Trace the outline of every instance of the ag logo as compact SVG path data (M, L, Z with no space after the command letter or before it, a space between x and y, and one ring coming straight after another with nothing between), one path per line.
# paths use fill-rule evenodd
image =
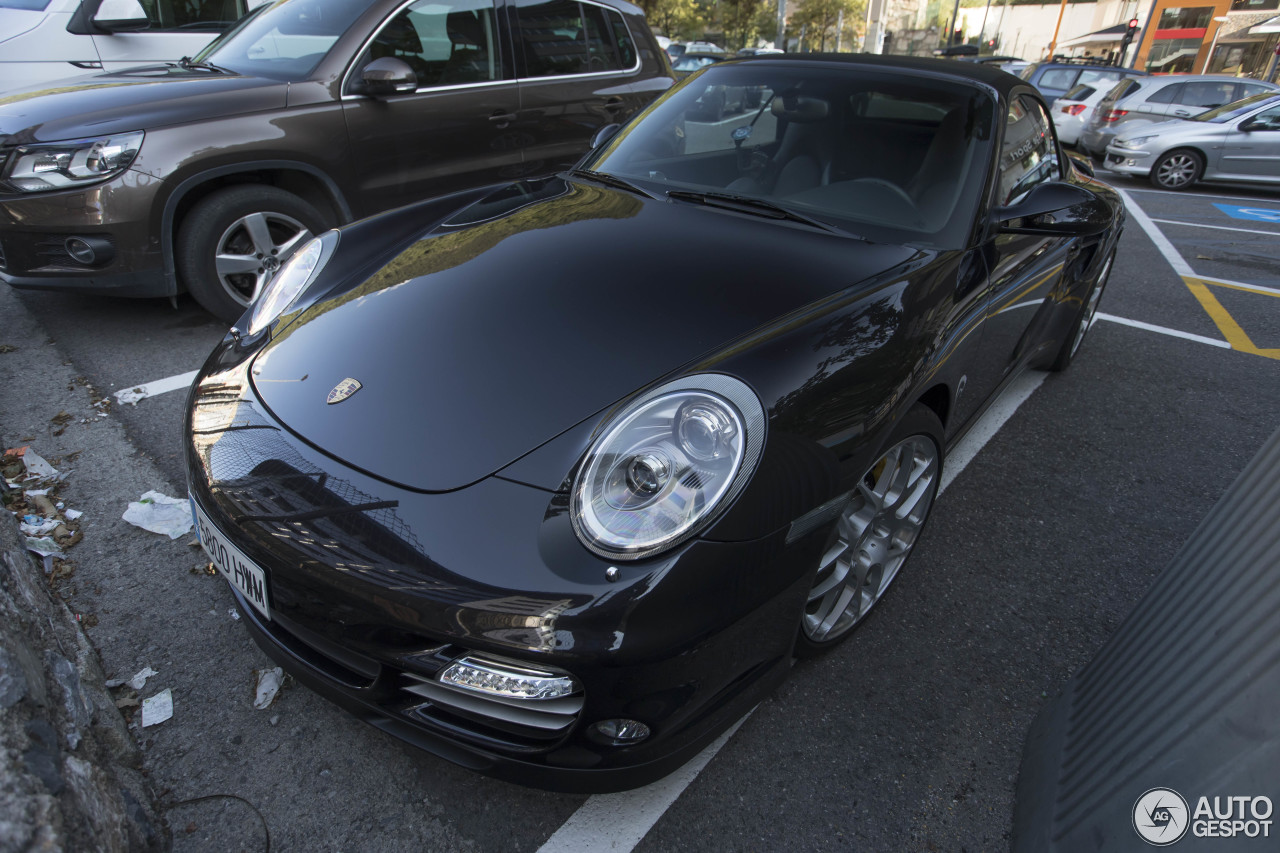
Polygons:
M1174 790L1166 788L1154 788L1147 791L1135 802L1133 810L1133 825L1135 830L1144 841L1156 846L1169 846L1180 840L1186 832L1189 824L1189 811L1185 799Z

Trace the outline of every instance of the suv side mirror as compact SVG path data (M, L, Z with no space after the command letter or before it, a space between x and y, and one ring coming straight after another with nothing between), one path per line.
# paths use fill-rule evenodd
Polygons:
M150 27L150 21L138 0L102 0L92 19L94 26L101 31L110 33L145 30Z
M1089 190L1074 184L1055 181L1037 185L1020 201L1010 206L996 209L992 215L1001 233L1071 236L1090 236L1102 233L1111 225L1111 211L1109 206Z
M361 72L361 93L373 96L415 92L417 88L416 74L408 64L400 59L392 57L383 57L368 63Z

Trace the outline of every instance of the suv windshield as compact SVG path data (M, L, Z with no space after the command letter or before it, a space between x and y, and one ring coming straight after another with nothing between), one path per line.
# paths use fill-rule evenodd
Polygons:
M368 0L279 0L259 13L247 16L231 31L201 52L195 61L205 62L240 73L293 82L306 79L337 40L368 7Z
M988 168L995 104L986 91L964 83L869 70L810 65L804 68L769 62L744 65L714 65L655 104L645 119L628 127L589 160L585 168L617 176L653 194L720 207L735 199L758 211L768 206L872 240L917 243L949 248L960 247L968 237Z
M1223 105L1219 107L1189 118L1190 121L1221 123L1227 122L1249 111L1262 102L1276 97L1277 93L1273 91L1268 91L1253 95L1237 101Z

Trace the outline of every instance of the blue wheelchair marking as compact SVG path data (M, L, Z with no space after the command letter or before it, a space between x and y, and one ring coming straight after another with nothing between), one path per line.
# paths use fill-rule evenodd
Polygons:
M1214 207L1218 208L1232 218L1268 222L1280 224L1280 209L1256 207L1250 207L1213 203Z

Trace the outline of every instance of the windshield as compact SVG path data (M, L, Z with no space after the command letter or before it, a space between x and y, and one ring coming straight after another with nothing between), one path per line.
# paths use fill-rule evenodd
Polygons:
M1278 93L1274 91L1267 91L1230 103L1226 104L1193 117L1187 120L1204 122L1221 123L1230 121L1248 112L1264 102L1277 97Z
M368 7L368 0L279 0L257 13L242 19L233 30L209 46L196 57L197 62L207 62L239 73L292 82L303 80L310 74L337 40Z
M868 239L959 248L968 238L990 161L994 100L974 85L847 64L794 64L766 59L739 65L717 64L669 92L586 163L587 168L621 177L657 195L679 190L672 198L683 199L699 192L761 200Z
M16 9L30 11L42 11L46 9L49 4L50 0L0 0L0 8Z

